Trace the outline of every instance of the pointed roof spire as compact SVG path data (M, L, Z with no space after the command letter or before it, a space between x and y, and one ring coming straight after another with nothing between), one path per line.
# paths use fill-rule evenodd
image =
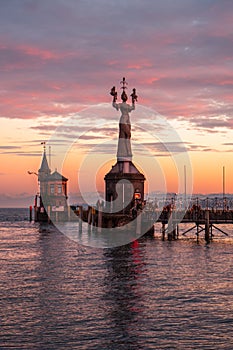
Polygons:
M43 156L40 168L38 172L39 181L43 180L46 177L51 173L51 171L49 167L46 155L46 149L45 142L40 143L44 145L43 148L44 149Z
M46 152L44 151L42 160L40 170L39 168L40 173L41 171L50 173L51 172L49 168L47 159L46 154Z

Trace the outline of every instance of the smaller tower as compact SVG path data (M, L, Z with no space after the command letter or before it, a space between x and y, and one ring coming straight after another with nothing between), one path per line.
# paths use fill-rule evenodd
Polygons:
M45 142L42 142L44 148L41 165L38 171L38 178L40 190L40 200L39 207L37 207L37 198L35 201L35 221L62 221L67 220L68 216L67 195L67 183L68 179L63 176L56 169L52 174L48 164L46 153L46 149Z

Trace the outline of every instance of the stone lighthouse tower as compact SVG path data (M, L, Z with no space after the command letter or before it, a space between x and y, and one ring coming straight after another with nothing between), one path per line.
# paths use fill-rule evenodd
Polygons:
M119 133L117 153L117 162L105 176L105 188L106 198L105 198L111 212L123 212L126 214L130 212L131 208L135 206L135 204L140 204L144 199L144 185L145 177L135 166L132 161L131 138L131 129L130 114L135 108L135 101L137 101L136 89L134 89L131 95L132 101L131 105L127 103L128 97L126 93L127 85L125 78L121 81L122 86L121 103L117 103L117 93L114 85L110 93L113 97L112 105L116 110L121 112L121 115L119 123Z

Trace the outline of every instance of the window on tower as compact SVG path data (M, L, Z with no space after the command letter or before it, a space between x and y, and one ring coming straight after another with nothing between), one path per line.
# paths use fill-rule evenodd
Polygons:
M51 184L50 187L50 194L54 194L54 184Z

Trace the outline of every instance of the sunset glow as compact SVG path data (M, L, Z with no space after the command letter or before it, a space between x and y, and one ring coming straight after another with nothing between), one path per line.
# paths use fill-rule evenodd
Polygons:
M55 2L21 0L2 3L0 15L0 75L1 79L0 96L0 165L0 206L27 206L33 203L33 198L38 190L37 175L28 175L27 170L37 172L40 165L43 148L40 142L47 141L47 156L51 145L51 170L56 168L68 178L68 193L71 198L79 190L78 183L82 184L84 192L94 188L99 192L104 192L104 177L116 160L119 114L112 109L109 91L114 84L120 90L120 81L124 75L127 79L129 92L136 86L139 99L136 110L131 113L133 151L135 164L141 168L147 180L146 191L184 192L183 166L189 167L187 179L189 191L206 194L222 192L222 168L226 169L225 193L233 193L233 165L232 161L233 143L233 98L232 23L233 3L225 0L219 1L212 0L202 1L190 0L166 1L100 1L96 2L71 0L66 2L59 0Z

